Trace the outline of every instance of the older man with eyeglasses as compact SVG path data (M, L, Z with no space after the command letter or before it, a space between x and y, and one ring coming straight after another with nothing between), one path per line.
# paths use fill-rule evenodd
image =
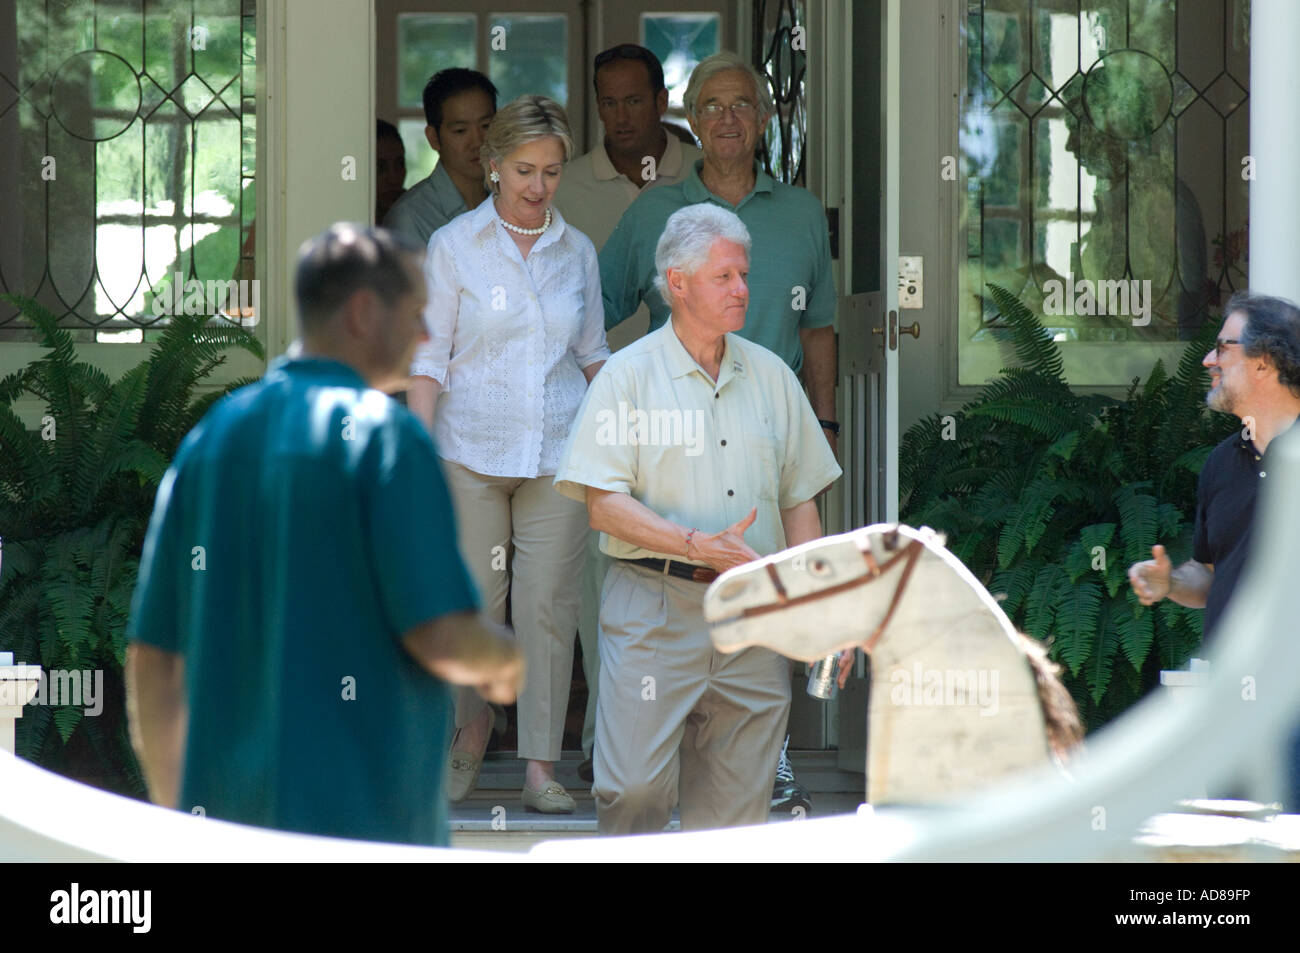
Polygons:
M740 335L776 353L802 380L819 425L833 452L837 447L838 425L835 406L837 359L833 324L836 304L827 220L820 201L807 190L774 180L755 160L762 134L775 109L765 81L752 66L734 53L723 52L702 60L692 73L684 97L687 118L704 151L681 183L646 191L631 205L599 254L607 332L633 314L643 300L650 310L652 332L667 321L671 304L655 290L655 246L669 217L681 207L706 202L737 213L752 238L749 311ZM810 795L797 784L783 746L771 805L774 810L811 807Z
M643 300L650 310L652 331L666 323L671 306L655 289L655 246L670 215L684 206L707 201L737 213L753 240L750 283L751 303L742 336L775 352L802 378L831 447L836 447L835 397L836 359L833 323L836 303L827 220L820 202L807 190L776 181L755 162L762 133L775 108L761 76L739 56L724 52L704 59L692 73L684 99L691 128L701 142L703 154L680 183L645 191L626 211L601 251L600 258L607 332L631 316Z

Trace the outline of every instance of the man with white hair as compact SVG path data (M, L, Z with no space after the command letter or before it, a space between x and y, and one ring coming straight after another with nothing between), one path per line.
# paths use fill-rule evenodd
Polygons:
M683 829L765 823L790 701L789 663L768 649L750 648L728 656L714 651L701 608L706 585L721 571L822 535L814 498L842 474L796 375L775 353L738 335L747 313L750 235L736 213L705 202L672 214L656 247L657 286L672 308L667 323L614 355L587 391L557 472L556 489L587 504L592 527L601 531L601 550L615 559L603 585L600 616L600 676L593 786L601 833L626 834L662 830L679 796Z
M649 308L652 332L667 320L672 304L656 290L655 246L670 215L689 204L706 203L735 212L751 233L752 301L741 336L776 353L802 380L827 442L835 451L840 427L836 413L837 352L833 323L836 306L827 218L820 201L808 190L773 179L757 160L757 152L775 107L765 78L737 54L725 51L703 59L692 72L683 99L691 129L700 140L702 155L677 183L644 191L624 214L599 254L607 333L629 318L642 303ZM810 808L810 794L798 784L783 747L771 809Z

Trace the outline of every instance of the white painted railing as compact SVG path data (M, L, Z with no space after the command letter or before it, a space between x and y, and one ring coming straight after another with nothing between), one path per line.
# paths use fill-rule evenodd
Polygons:
M1300 671L1300 591L1291 576L1300 556L1300 444L1281 437L1274 452L1280 458L1260 502L1255 540L1259 551L1224 618L1219 654L1204 685L1187 703L1157 694L1089 741L1089 751L1071 766L1073 782L1047 771L1028 774L943 812L895 809L725 831L548 842L529 855L544 860L961 860L1090 859L1132 856L1135 835L1198 784L1222 785L1252 771L1261 777L1255 799L1274 800L1280 795L1279 751L1300 715L1294 672ZM157 808L73 783L0 752L0 859L53 860L518 860L518 855L398 847L270 832ZM1251 184L1252 238L1251 283L1254 290L1297 297L1289 237L1300 227L1300 189L1291 170L1298 132L1294 109L1300 12L1293 0L1256 0L1252 5L1252 146L1258 178ZM290 181L315 205L297 217L292 200L275 207L280 228L259 229L259 241L269 244L271 275L288 275L290 242L272 245L266 235L287 233L294 241L339 217L318 195L334 196L320 166L321 182L273 174L289 160L276 152L267 181ZM1300 851L1300 819L1291 814L1231 836L1286 851ZM320 124L299 109L288 111L280 94L270 108L278 142L315 140ZM263 32L284 46L283 22L303 3L274 0L265 5L277 15ZM1156 823L1155 828L1191 838L1229 818ZM313 10L289 36L324 63L307 21L328 22ZM269 81L279 94L288 88L278 74Z
M35 695L39 686L40 667L33 665L15 665L13 652L0 652L0 752L15 753L16 720L22 716L22 709Z
M548 842L535 847L529 856L547 860L744 859L769 860L1075 860L1132 857L1136 835L1201 783L1224 785L1253 768L1255 760L1275 758L1298 716L1294 673L1300 670L1300 638L1295 637L1300 600L1292 569L1300 560L1300 450L1300 435L1288 435L1274 445L1276 479L1263 488L1256 537L1259 550L1224 617L1220 651L1204 684L1187 703L1159 692L1090 740L1087 752L1071 764L1072 782L1049 770L1027 774L945 810L885 809L848 816L711 832ZM166 810L87 788L7 755L0 755L0 858L42 860L105 859L132 860L313 859L514 860L518 855L396 847L269 832ZM1257 824L1243 840L1271 843L1274 850L1300 852L1300 820L1293 815ZM1193 836L1224 819L1203 818L1162 825ZM1258 800L1277 800L1279 793L1255 792Z

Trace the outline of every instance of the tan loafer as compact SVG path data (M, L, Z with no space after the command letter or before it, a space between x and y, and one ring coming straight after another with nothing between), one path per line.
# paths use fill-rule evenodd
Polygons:
M452 751L449 760L446 785L446 794L451 803L460 803L474 790L483 761L482 757L476 757L471 753L463 751Z
M453 737L446 775L446 795L451 803L460 803L474 790L489 742L492 723L492 709L486 705L477 718L488 718L488 728L485 732L482 745L477 752L461 749L457 747L463 729L458 730Z
M548 814L569 814L575 811L576 803L563 786L557 782L551 781L540 792L525 787L522 792L522 800L526 809Z

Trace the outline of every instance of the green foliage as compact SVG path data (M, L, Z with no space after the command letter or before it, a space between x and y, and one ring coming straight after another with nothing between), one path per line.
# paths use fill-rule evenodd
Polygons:
M225 360L223 352L236 346L263 358L258 340L236 327L210 327L206 316L174 317L146 360L114 382L96 368L78 361L72 338L52 313L31 298L7 296L36 328L48 354L0 381L0 525L4 533L3 562L0 566L0 650L14 652L17 662L39 663L47 670L103 670L105 705L100 716L84 718L81 706L29 705L17 725L17 753L48 768L93 779L120 793L143 794L143 783L128 741L122 675L126 647L125 628L145 533L159 482L180 442L216 397L249 381L236 381L219 392L196 397L196 387ZM41 428L29 432L13 409L13 403L29 393L46 404Z
M1127 583L1127 566L1149 557L1152 544L1163 542L1175 564L1191 557L1197 474L1211 448L1238 426L1234 417L1208 411L1203 400L1209 378L1200 365L1220 326L1212 320L1188 344L1172 378L1158 360L1144 385L1135 379L1124 400L1072 392L1064 378L1061 354L1038 318L1005 289L990 284L991 299L1008 325L1019 366L1007 369L949 421L937 414L919 421L904 435L900 456L901 511L906 522L944 530L951 548L994 593L1006 593L1001 607L1022 630L1051 644L1051 656L1065 666L1065 681L1091 729L1124 711L1157 682L1159 669L1182 666L1201 639L1201 613L1166 601L1151 609L1140 606Z

